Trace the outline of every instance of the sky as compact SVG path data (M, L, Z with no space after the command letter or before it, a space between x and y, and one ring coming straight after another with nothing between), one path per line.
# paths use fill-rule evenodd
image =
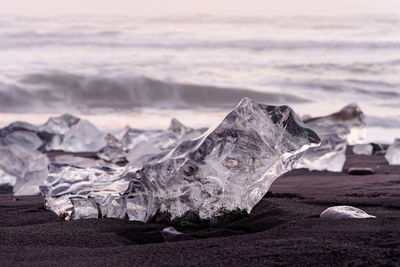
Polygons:
M0 14L5 15L17 15L50 16L66 14L78 15L83 14L97 15L110 14L143 15L187 15L200 14L223 15L269 16L290 15L339 15L362 14L400 14L400 0L0 0Z

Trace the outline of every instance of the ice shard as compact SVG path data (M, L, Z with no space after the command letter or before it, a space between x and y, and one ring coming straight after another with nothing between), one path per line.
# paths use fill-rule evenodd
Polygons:
M302 152L311 147L319 145L320 140L316 133L305 126L289 106L269 106L258 103L248 98L244 98L233 111L229 113L219 125L210 129L197 139L185 141L171 151L162 153L149 159L142 168L134 173L129 173L132 177L129 187L125 193L127 212L130 220L147 221L157 212L170 214L172 219L183 215L189 211L196 212L203 219L219 215L224 211L245 210L249 212L268 190L273 181L282 174L290 170Z
M387 160L390 165L400 165L400 138L396 138L393 143L389 146L385 155L385 159Z
M126 160L127 153L126 155L126 150L123 146L121 142L114 136L110 134L107 134L106 139L107 145L104 147L97 153L98 157L108 162L119 163L124 163L128 160Z
M345 154L347 145L352 145L362 141L365 136L365 116L356 104L350 104L338 112L328 116L308 119L304 121L306 125L315 131L321 139L321 145L318 147L312 148L305 152L296 165L296 168L307 168L310 170L326 170L334 172L342 172L346 158Z
M372 218L376 218L375 216L367 214L367 213L360 209L350 206L334 206L325 210L321 213L320 218L326 219L330 219L334 220L339 219L359 219Z
M13 191L14 195L33 195L39 193L39 185L41 185L47 177L48 171L47 167L49 162L47 156L37 151L31 150L15 144L0 147L0 183L4 182L4 180L11 185L13 185Z
M42 131L50 133L63 135L70 131L71 127L77 124L80 120L80 119L76 117L69 114L64 114L58 117L52 117L43 125L39 127L40 131Z
M369 156L373 154L373 145L371 144L358 144L354 146L353 146L352 150L354 154L359 155L365 155Z
M92 124L86 120L80 120L69 128L64 126L68 123L63 123L59 130L58 127L52 127L65 134L56 134L53 138L51 143L47 146L46 150L60 150L72 152L97 152L106 145L105 135L101 132Z
M49 165L49 174L40 189L45 201L45 207L65 219L94 218L101 217L107 217L124 218L126 213L125 199L119 193L125 191L129 183L128 176L122 175L125 168L112 169L107 167L99 168L81 168L73 166L54 164Z

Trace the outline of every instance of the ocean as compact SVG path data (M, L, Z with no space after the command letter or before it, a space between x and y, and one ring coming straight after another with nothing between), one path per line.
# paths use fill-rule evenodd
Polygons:
M400 138L400 16L384 15L329 17L296 16L292 17L226 17L203 15L182 17L82 16L36 17L0 16L0 127L4 126L13 121L20 120L42 124L49 116L68 112L90 120L102 129L119 129L128 124L136 128L162 128L167 126L171 118L176 118L191 127L209 126L216 122L245 95L261 102L275 105L288 104L300 115L321 116L337 111L349 103L357 103L366 115L368 129L367 142L391 143L396 136Z

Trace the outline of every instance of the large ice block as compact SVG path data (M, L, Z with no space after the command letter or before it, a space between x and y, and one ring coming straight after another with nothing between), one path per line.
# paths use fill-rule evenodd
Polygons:
M387 160L390 165L400 165L400 138L396 138L393 143L389 146L385 155L385 159Z
M48 171L47 167L49 162L47 156L37 151L31 150L15 144L0 147L0 179L4 180L8 183L14 186L13 189L14 195L33 195L39 193L39 185L41 185L47 177ZM1 183L5 181L0 181Z
M168 213L173 218L182 216L189 211L197 212L202 219L208 218L219 215L224 211L245 210L249 212L268 190L273 181L282 174L290 170L300 154L310 147L319 145L320 140L316 133L305 126L289 106L269 106L258 103L248 98L244 98L234 110L228 114L218 126L211 128L199 138L182 142L179 146L169 152L165 152L153 157L146 162L141 170L134 173L128 189L125 193L128 215L130 220L147 221L157 212Z

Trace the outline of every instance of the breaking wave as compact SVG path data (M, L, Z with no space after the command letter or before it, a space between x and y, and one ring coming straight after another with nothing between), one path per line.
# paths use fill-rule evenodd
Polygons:
M293 95L255 91L246 89L234 88L225 88L203 85L182 84L157 80L144 77L135 77L131 78L125 77L111 78L80 75L68 73L59 72L55 73L40 73L27 75L16 85L0 83L0 111L31 111L60 111L73 109L82 110L109 109L130 109L140 107L173 108L194 108L198 107L215 108L233 107L241 98L248 96L265 103L279 104L288 103L306 102L307 100Z

